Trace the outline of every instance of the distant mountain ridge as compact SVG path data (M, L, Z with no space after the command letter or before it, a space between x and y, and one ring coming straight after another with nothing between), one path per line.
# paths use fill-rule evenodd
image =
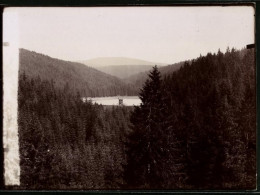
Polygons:
M150 70L153 66L157 65L158 66L163 66L167 64L163 63L159 63L142 60L133 58L121 57L99 57L101 58L96 58L88 60L82 61L78 61L81 63L94 68L105 73L115 76L121 79L124 79L128 77L132 76L136 74Z
M166 65L166 63L159 63L147 61L139 59L123 57L102 57L98 58L95 58L87 60L79 61L77 61L88 66L95 67L95 68L101 66L109 66L114 65L112 66L121 65L148 65L152 66L156 65L161 66Z
M104 96L127 95L138 95L140 89L148 77L148 74L154 65L126 65L102 66L93 68L80 63L61 60L49 57L49 56L24 49L20 49L20 68L19 73L20 75L24 73L30 78L39 78L42 80L54 81L55 86L63 89L65 88L72 92L79 92L81 96L97 97ZM179 69L184 64L182 62L166 66L159 66L159 70L162 75L167 75Z
M96 67L94 68L102 72L109 74L113 76L115 76L121 79L124 79L142 72L148 71L152 69L153 65L113 65L109 66L102 66Z
M115 77L79 63L61 60L49 57L49 56L31 51L24 49L20 49L19 57L20 61L19 73L20 75L25 73L29 78L39 78L42 80L53 81L55 86L62 89L67 90L73 93L79 92L81 96L90 96L94 97L103 96L126 95L136 95L137 93L135 89L131 84L127 84L121 80Z

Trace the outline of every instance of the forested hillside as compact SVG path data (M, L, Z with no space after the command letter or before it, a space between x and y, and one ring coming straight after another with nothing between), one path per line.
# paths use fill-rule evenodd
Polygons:
M99 71L93 68L91 68L79 63L71 62L52 58L45 55L23 49L20 49L20 72L23 73L24 71L29 78L36 78L38 77L43 80L53 80L55 86L62 89L64 87L68 90L74 92L79 92L81 96L96 96L94 97L103 96L128 95L135 95L137 92L134 87L130 84L126 84L117 78Z
M136 107L131 116L132 132L129 137L127 154L128 158L125 170L125 178L129 188L150 189L255 189L256 185L256 94L255 65L254 50L238 51L228 49L226 53L209 54L204 57L200 57L190 63L186 63L177 71L161 79L160 74L157 68L153 70L141 91L140 96L143 103L140 107Z
M73 89L56 81L62 78L67 80L58 66L57 72L50 72L58 61L48 57L29 52L30 58L21 61L23 65L19 72L18 111L19 136L21 169L21 189L175 189L255 189L256 185L256 102L255 57L253 49L239 51L227 49L226 53L209 54L186 63L178 70L161 77L160 69L154 67L140 91L140 97L143 103L138 107L110 107L82 102L78 93ZM72 68L67 67L71 74L80 75L74 66L82 66L78 64L73 64ZM38 65L42 68L33 67L32 71L28 67ZM94 70L93 74L104 74ZM26 50L20 55L28 55ZM61 62L66 68L66 64L71 62ZM112 80L109 76L107 82ZM35 72L42 73L38 76Z
M21 173L21 189L118 189L124 184L123 175L123 169L122 165L125 164L125 147L124 145L125 137L129 130L129 114L132 108L126 107L105 107L81 102L80 97L74 96L65 88L61 89L56 88L53 81L30 78L25 74L21 74L19 78L19 118L18 122L19 126L19 134Z
M151 67L150 70L144 71L133 75L126 78L124 78L124 80L126 83L133 84L137 89L141 89L143 85L148 78L149 71L153 69ZM168 75L175 71L179 70L180 68L184 63L185 62L180 62L171 65L163 66L159 66L158 68L162 75Z

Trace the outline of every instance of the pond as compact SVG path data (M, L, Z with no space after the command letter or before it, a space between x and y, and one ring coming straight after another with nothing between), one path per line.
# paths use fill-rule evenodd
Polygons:
M110 97L86 97L82 98L83 102L87 102L86 101L99 104L104 105L112 105L119 106L117 105L132 106L139 106L141 103L141 101L139 97L137 96L112 96Z

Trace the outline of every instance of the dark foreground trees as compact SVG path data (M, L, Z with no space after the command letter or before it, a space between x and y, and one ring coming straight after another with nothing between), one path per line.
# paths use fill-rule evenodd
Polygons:
M140 97L143 103L140 107L136 107L131 116L132 131L129 137L127 154L128 163L125 169L125 178L128 183L128 188L162 189L160 188L176 189L254 189L256 180L256 117L255 74L254 51L247 50L237 51L233 49L223 54L219 50L218 54L209 54L184 65L180 70L165 78L161 81L156 67L152 71L141 92Z
M27 189L119 189L124 182L122 173L123 169L122 164L125 164L125 154L124 147L125 135L128 131L129 115L131 108L123 107L105 107L81 102L80 97L65 89L63 90L55 88L53 81L50 82L45 80L29 78L26 74L22 73L19 79L19 136L21 167L21 184L20 188Z
M136 133L130 134L131 144L129 148L128 155L128 163L125 174L125 178L130 188L134 186L138 186L140 188L147 188L150 186L160 186L161 177L161 173L163 170L163 161L167 159L164 158L164 135L165 131L164 126L162 97L161 86L161 77L159 72L156 66L155 66L149 76L149 80L147 80L140 94L140 98L142 101L141 107L136 107L134 111L130 120L133 125L134 132Z
M57 88L53 80L44 80L40 77L30 77L25 73L21 72L19 79L19 135L21 166L21 188L26 189L254 189L256 180L256 106L254 50L235 51L233 48L225 53L209 54L205 56L184 64L180 70L162 78L156 67L151 72L148 79L140 93L142 103L140 107L107 107L81 102L80 96L69 90L66 86Z

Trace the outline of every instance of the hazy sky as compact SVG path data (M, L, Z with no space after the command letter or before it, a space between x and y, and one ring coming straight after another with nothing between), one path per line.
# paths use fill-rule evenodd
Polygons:
M248 44L254 43L254 8L246 6L233 7L218 7L103 7L95 8L91 7L87 8L11 8L5 9L6 13L11 11L19 13L19 28L20 47L24 48L48 55L56 58L73 61L76 60L85 60L98 57L126 57L142 59L154 62L173 63L198 57L200 54L204 55L208 52L216 52L219 48L224 52L228 46L240 49Z

